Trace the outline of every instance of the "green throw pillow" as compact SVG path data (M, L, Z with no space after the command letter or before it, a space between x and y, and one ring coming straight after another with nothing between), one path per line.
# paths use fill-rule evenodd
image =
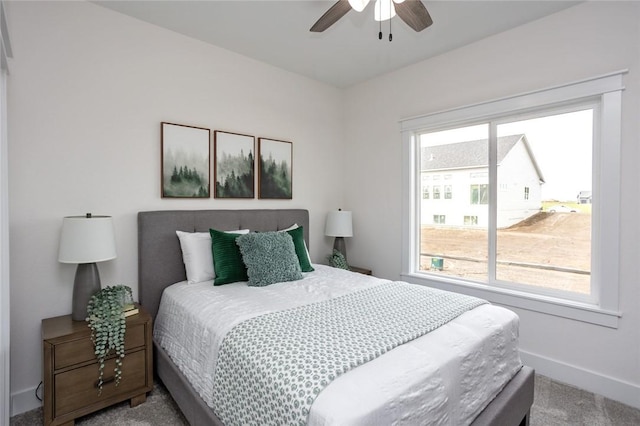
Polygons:
M248 286L266 286L275 283L302 279L302 275L299 262L292 237L288 233L278 232L264 232L260 233L250 233L237 237L237 242L244 262L247 267L248 281Z
M298 258L299 262L302 272L310 272L314 271L309 258L307 248L304 239L304 230L302 226L296 228L291 230L285 231L292 237L295 249L295 252Z
M212 241L212 253L216 276L214 280L214 285L219 285L248 280L247 271L245 266L239 249L236 243L236 239L240 236L237 234L233 234L220 231L214 229L210 229L210 233Z

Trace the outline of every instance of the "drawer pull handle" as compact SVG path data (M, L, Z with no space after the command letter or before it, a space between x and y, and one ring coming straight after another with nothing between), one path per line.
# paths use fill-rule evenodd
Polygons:
M109 377L111 378L106 378L102 380L103 385L110 383L115 381L115 377ZM94 387L97 388L99 387L99 380L95 382Z

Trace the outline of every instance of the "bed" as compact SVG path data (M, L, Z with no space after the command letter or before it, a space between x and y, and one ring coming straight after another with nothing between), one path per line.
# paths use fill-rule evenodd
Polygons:
M304 238L308 246L309 212L301 209L281 209L277 210L189 210L139 212L138 217L139 284L139 301L155 320L165 288L184 282L186 278L180 245L175 231L204 232L211 228L227 230L240 229L249 229L253 231L271 231L282 230L295 223L304 228ZM527 425L529 420L529 411L533 401L533 369L523 366L501 389L472 422L473 425ZM164 384L191 425L209 424L218 425L222 424L194 386L161 345L154 338L154 366L158 377ZM325 405L332 400L325 398ZM384 359L388 353L378 359Z

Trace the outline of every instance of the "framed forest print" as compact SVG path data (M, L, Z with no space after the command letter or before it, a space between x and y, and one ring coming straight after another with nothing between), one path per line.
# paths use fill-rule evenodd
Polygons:
M214 173L215 185L214 194L215 198L255 198L255 137L251 136L214 130Z
M259 198L264 199L292 199L292 143L288 142L264 138L259 138L259 183Z
M161 170L161 190L163 198L210 198L210 129L184 125L161 122L161 143L162 147Z

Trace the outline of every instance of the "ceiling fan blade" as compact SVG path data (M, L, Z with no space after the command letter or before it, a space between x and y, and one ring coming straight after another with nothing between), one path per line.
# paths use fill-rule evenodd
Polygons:
M397 15L408 25L417 32L421 31L429 26L433 23L432 19L422 1L418 0L406 0L401 3L396 3L394 4Z
M318 20L310 29L311 32L322 32L328 28L336 22L352 9L348 1L349 0L338 0L330 9L321 16Z

